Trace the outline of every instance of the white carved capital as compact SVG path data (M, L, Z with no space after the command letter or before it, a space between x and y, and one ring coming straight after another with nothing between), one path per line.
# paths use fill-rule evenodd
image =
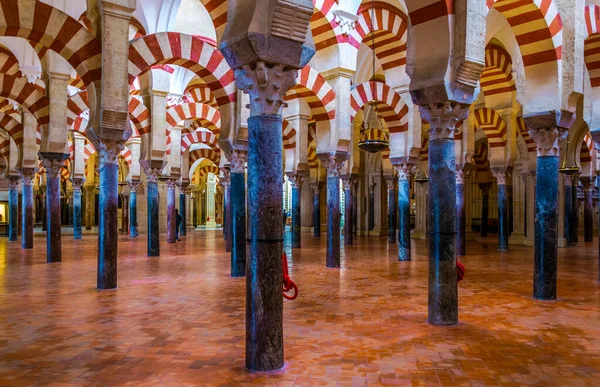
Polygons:
M537 150L537 156L559 156L560 151L559 142L567 137L568 133L566 129L560 129L556 127L540 129L529 129L529 134L536 144Z
M440 139L454 139L454 135L456 127L456 123L467 118L469 110L469 105L461 104L454 102L449 101L442 103L432 104L425 106L420 106L420 112L422 117L429 122L430 126L429 135L431 140Z
M110 141L104 141L102 140L95 144L100 156L100 165L109 164L118 164L118 158L120 154L124 147L124 145L122 142Z
M283 107L287 106L283 98L289 89L295 86L298 71L294 69L284 69L283 65L278 64L270 67L263 62L257 62L256 66L253 70L250 65L246 65L241 69L235 70L236 86L250 96L250 116L256 116L264 114L277 115L281 115Z
M317 156L321 162L322 166L326 169L327 173L327 177L339 177L339 173L345 162L349 154L342 155L341 157L336 155L328 154L321 154Z
M496 172L492 172L494 177L496 178L498 186L499 185L506 185L506 180L507 176L506 172L502 171L498 171Z
M412 173L413 165L411 164L403 163L405 164L398 165L397 164L396 169L398 172L398 180L401 181L405 181L410 179Z
M231 173L239 174L243 174L245 171L245 164L247 160L247 151L239 150L234 150L231 155L231 164L230 162Z
M456 180L456 184L459 184L464 185L465 183L465 174L464 170L461 169L457 169L455 173Z
M314 195L318 195L319 193L320 188L320 184L318 183L311 183L310 185Z

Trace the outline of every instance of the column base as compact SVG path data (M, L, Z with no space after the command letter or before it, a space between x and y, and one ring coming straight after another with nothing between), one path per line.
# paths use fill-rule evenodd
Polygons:
M513 233L509 238L509 244L524 245L526 245L526 239L524 235L524 234L517 233Z
M208 221L208 223L207 221L205 227L217 227L217 226L216 222L212 221Z
M534 239L532 238L525 238L524 243L524 245L529 247L533 247L535 246Z
M559 237L558 240L557 245L558 243L558 247L567 247L567 243L565 238L563 237Z

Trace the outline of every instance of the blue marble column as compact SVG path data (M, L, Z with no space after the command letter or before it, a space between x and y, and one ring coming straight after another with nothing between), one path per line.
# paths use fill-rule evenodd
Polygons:
M353 195L353 178L347 175L341 178L344 186L345 203L345 209L344 207L345 214L344 237L344 245L353 245L353 204L354 200Z
M339 171L346 158L345 156L338 157L326 154L328 155L320 155L321 163L327 171L327 235L326 268L340 268L340 223L341 219L340 204L340 188Z
M292 175L288 176L292 186L292 200L291 204L292 220L291 230L292 242L292 248L301 248L301 189L304 178L304 175L297 173Z
M73 189L73 233L74 239L78 240L82 239L82 195L81 190L83 185L83 181L72 181Z
M34 175L32 172L26 172L24 171L22 175L22 219L21 223L22 231L22 249L33 249L33 191L32 186Z
M231 277L244 277L246 273L246 199L245 158L241 151L234 151L232 157L230 178L231 204L232 219L231 220L232 237L231 260Z
M130 188L129 205L129 216L130 220L129 229L129 236L132 238L139 236L138 230L137 209L137 190L139 186L140 182L138 181L130 181L129 184Z
M574 174L563 174L564 186L564 212L563 225L564 229L563 233L567 246L571 247L573 246L577 246L577 243L574 238L574 234L572 229L575 209L574 210L573 191Z
M95 187L93 186L87 186L86 189L86 230L91 230L93 226L93 209L95 198Z
M396 229L397 199L395 183L395 179L392 177L386 177L386 182L388 189L388 243L392 244L396 244Z
M313 217L312 215L313 223L313 237L320 237L321 220L320 217L320 183L311 183L311 188L313 192Z
M20 180L19 176L11 176L9 182L8 200L9 214L9 224L8 241L18 241L18 192Z
M40 153L40 157L42 164L46 170L46 221L47 235L46 239L47 251L47 263L62 262L61 241L61 222L60 199L60 189L61 169L65 159L68 158L69 154L51 153Z
M368 231L372 231L374 229L375 221L375 193L376 183L374 183L369 185L369 208L368 227Z
M118 184L119 170L118 159L122 145L118 143L110 142L101 142L98 150L100 156L99 179L99 214L98 237L98 262L97 285L97 289L115 289L117 285L118 227Z
M226 249L226 252L232 252L232 229L231 225L232 221L231 198L230 179L230 174L229 170L227 170L224 177L220 180L223 184L223 191L224 211L223 215L224 223L224 233Z
M157 179L161 169L155 168L147 168L145 172L147 177L147 190L148 232L148 242L147 255L150 257L155 257L160 256L160 245L159 222L159 193Z
M593 242L593 228L594 224L593 219L593 195L594 187L589 178L583 181L584 196L584 242Z
M166 179L167 191L167 243L176 243L176 179Z
M199 196L201 195L199 191L194 191L193 194L192 201L191 199L192 205L192 225L194 229L198 226L199 210L199 202L200 204Z
M457 223L456 227L457 231L456 238L456 252L457 256L466 256L466 220L465 197L465 172L457 166L456 175L456 201Z
M398 261L411 261L411 236L410 213L410 166L403 164L397 168L398 170L398 254Z
M498 194L497 192L498 208L498 251L508 251L509 247L508 242L509 238L508 217L508 196L506 182L506 172L495 172L494 175L497 180Z
M429 187L428 201L429 255L428 320L430 324L444 326L458 324L458 296L455 241L456 235L456 191L454 125L455 119L449 114L464 114L464 107L457 105L451 113L444 109L425 107L421 106L421 115L431 124L428 155ZM443 118L438 117L443 113Z
M480 183L479 186L482 192L482 205L481 222L481 226L480 234L483 238L488 235L488 231L489 209L489 195L490 185L487 183Z
M187 232L186 215L187 215L186 202L186 195L185 191L186 187L181 185L180 190L179 200L180 204L180 215L182 218L180 232L180 236L186 236Z

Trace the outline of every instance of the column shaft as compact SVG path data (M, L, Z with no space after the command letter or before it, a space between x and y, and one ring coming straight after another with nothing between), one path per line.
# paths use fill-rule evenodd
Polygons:
M129 236L133 238L139 236L138 231L137 208L137 193L135 189L132 189L130 193L129 200L129 216L130 220L129 231Z
M9 186L8 196L9 216L9 230L8 241L18 241L18 192L19 180L16 178L11 178Z
M585 242L592 242L593 240L593 189L590 183L586 183L584 186L584 230Z
M22 220L21 224L22 228L22 249L33 249L33 194L32 183L33 175L23 175L22 194Z
M81 186L76 186L74 183L73 188L73 231L74 239L82 239L82 219Z
M147 255L150 257L160 256L159 217L159 194L157 180L148 178L147 186L148 228L148 244Z
M180 198L180 216L182 217L180 233L181 236L186 236L187 230L186 217L187 219L186 199L186 195L183 189L182 189L180 193L179 200Z
M117 286L117 267L118 245L118 182L119 168L118 161L119 149L116 144L111 144L105 149L100 148L100 165L99 172L100 176L99 193L99 215L98 238L98 262L97 285L98 289L115 289Z
M231 193L229 177L228 175L224 188L224 194L223 198L224 202L224 213L223 215L226 246L226 252L232 252L232 220L231 197Z
M47 262L62 262L61 249L61 226L60 203L60 177L57 172L53 177L52 173L47 172L46 179L46 220L47 236L46 240L47 250Z
M498 184L498 246L498 250L503 251L508 251L509 247L508 242L509 237L508 216L508 201L507 188L506 184Z
M313 191L313 237L320 237L321 220L320 219L320 200L319 185L318 183L312 187Z
M168 180L167 183L167 243L176 243L176 194L175 190L176 186L174 180Z
M464 180L460 180L462 181L456 185L456 201L457 223L456 246L456 252L457 256L466 256L466 225L465 202L465 187ZM464 173L461 170L460 173Z
M340 232L339 181L339 176L327 176L327 240L326 263L326 267L331 268L340 268Z
M398 221L398 261L411 261L411 237L410 214L410 181L408 178L404 178L400 172L398 182L398 214L399 212Z
M574 211L574 201L572 200L573 182L573 175L563 175L564 185L564 215L563 222L564 232L563 230L564 237L568 246L576 246L577 244L574 239L574 236L572 228L573 227Z
M352 185L350 181L348 183L344 182L345 186L344 195L345 193L345 214L344 237L344 245L353 245L353 204L354 200L352 192Z
M246 273L246 199L245 176L242 165L242 173L234 172L230 174L231 205L232 217L231 225L232 231L231 266L231 277L244 277Z
M389 181L388 182L388 243L392 244L396 244L396 223L397 203L396 190L394 186L393 179L389 178L385 180Z

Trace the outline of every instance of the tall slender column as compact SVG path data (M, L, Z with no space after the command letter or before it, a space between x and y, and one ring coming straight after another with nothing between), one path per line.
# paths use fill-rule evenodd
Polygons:
M345 209L344 207L345 215L344 238L344 245L353 245L353 231L352 227L353 223L353 202L352 187L353 185L351 176L346 175L342 177L342 182L344 187L345 203Z
M508 251L508 240L509 236L508 217L508 197L506 181L506 171L495 171L493 174L497 181L498 192L497 196L498 204L498 251Z
M33 249L33 191L32 186L34 175L33 171L22 171L22 219L21 223L22 229L22 249Z
M47 253L47 263L62 262L61 247L61 225L60 202L60 173L62 165L68 154L44 154L40 153L42 164L46 170L46 201Z
M456 238L456 252L457 256L466 256L466 220L465 197L465 172L459 167L456 168L456 201L457 223L456 227L457 231Z
M9 224L8 241L18 241L18 192L20 180L19 176L10 176L9 181L8 201L9 213Z
M282 65L267 66L264 62L258 62L253 70L248 64L236 71L236 82L238 87L250 95L250 116L248 120L248 200L250 232L246 270L246 367L251 370L273 370L283 367L283 298L281 294L281 283L282 273L281 254L283 247L283 225L281 219L283 208L283 192L281 186L283 180L282 151L282 118L283 96L295 83L297 70L284 70Z
M231 277L244 277L246 274L246 253L247 249L246 242L246 188L245 167L247 156L246 152L235 150L232 154L230 180L231 202L231 207L232 217L231 221L232 237L231 260Z
M429 215L429 276L428 321L433 325L454 325L458 323L458 297L455 242L456 234L456 196L452 193L456 193L456 179L455 146L454 137L456 121L465 117L469 107L452 102L419 107L422 115L431 125L429 142L428 159L429 181L428 209Z
M537 179L535 201L535 233L533 297L537 299L548 300L556 299L557 259L557 248L558 244L557 231L558 196L559 141L566 137L568 131L557 127L534 129L536 122L534 116L529 123L526 116L526 126L530 128L529 133L537 145Z
M220 180L223 190L223 202L224 206L223 211L223 225L224 235L226 247L226 252L232 252L232 229L231 225L232 221L231 200L230 177L229 165L224 171L224 175Z
M375 223L375 193L376 183L373 183L369 185L369 208L368 227L368 231L372 231L374 229Z
M95 197L94 192L95 188L93 185L85 186L86 192L86 204L85 202L86 207L85 211L86 211L85 221L86 225L86 230L91 230L93 226L93 208Z
M398 256L398 261L411 261L411 236L410 213L410 174L411 166L407 164L403 164L396 167L398 172Z
M101 141L96 148L99 152L100 157L99 178L100 176L99 199L98 253L97 289L114 289L117 287L118 219L118 177L119 171L118 158L123 145L117 142Z
M479 186L482 192L482 202L481 225L481 237L487 236L488 232L489 210L489 197L490 183L480 183Z
M388 243L392 244L396 244L396 225L397 203L397 199L395 182L395 178L391 176L385 177L386 183L388 190Z
M82 238L82 216L81 189L85 180L73 180L72 184L73 188L73 231L74 239L78 240Z
M320 219L320 183L311 183L311 188L313 192L313 217L312 215L313 223L313 237L320 237L321 220Z
M167 186L167 243L176 243L176 179L170 178L165 181Z
M357 174L353 174L351 178L352 186L352 223L352 227L353 233L358 233L358 196L359 178Z
M582 179L584 194L584 242L593 242L593 228L594 224L593 217L593 195L594 187L590 179L589 178L585 179Z
M199 202L200 204L199 196L201 195L199 190L195 190L197 191L192 191L192 196L191 200L192 204L192 225L194 229L198 226L199 208Z
M292 238L292 248L301 248L301 189L305 176L302 172L297 172L292 174L288 174L288 179L290 180L292 187L292 204L291 202L292 222L291 230Z
M180 236L186 236L187 232L187 220L186 197L186 193L185 191L187 187L186 186L182 184L180 187L179 203L180 215L182 219L181 223Z
M155 257L160 255L160 245L159 222L159 201L158 180L158 176L163 168L144 167L144 171L147 179L147 206L148 236L147 255L150 257Z
M572 192L571 190L573 205L572 203L573 209L573 215L571 218L571 222L570 226L571 232L571 238L574 244L578 245L579 239L578 241L579 232L578 234L579 224L579 210L578 191L580 172L574 174L574 177L572 185Z
M577 246L577 242L574 239L573 230L572 230L574 215L574 202L572 199L573 195L572 193L573 189L574 175L572 174L563 174L564 186L564 216L563 220L564 230L564 237L569 247L573 246Z
M137 192L140 185L140 180L133 180L128 182L130 188L129 203L129 236L132 238L139 236L138 228L137 211Z
M326 263L326 267L331 268L340 268L340 222L341 218L340 205L340 197L339 172L348 155L342 154L334 155L326 154L320 156L321 162L327 173L327 240Z

